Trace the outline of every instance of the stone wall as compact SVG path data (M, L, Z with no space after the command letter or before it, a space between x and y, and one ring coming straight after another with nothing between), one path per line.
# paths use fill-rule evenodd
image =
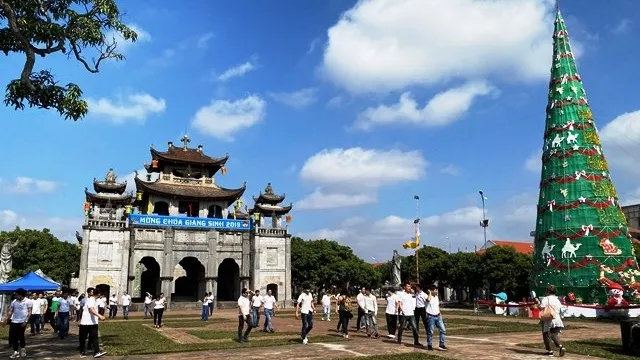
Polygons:
M85 229L81 255L81 265L78 283L78 291L82 293L89 287L95 287L99 285L108 285L110 288L110 293L120 295L127 291L127 276L129 263L128 258L130 242L130 232L126 229L111 230L101 229Z

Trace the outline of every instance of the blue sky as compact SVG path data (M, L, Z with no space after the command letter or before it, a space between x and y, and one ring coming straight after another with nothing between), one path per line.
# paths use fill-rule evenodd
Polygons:
M295 204L291 232L307 237L328 237L352 246L365 259L385 259L411 235L416 206L412 196L419 193L423 240L428 245L467 249L482 245L480 189L486 191L488 215L491 219L490 238L526 240L534 225L539 175L539 160L552 46L554 2L543 0L452 0L288 1L190 1L178 8L151 1L121 2L125 22L139 32L139 42L121 45L127 61L103 64L100 74L87 74L79 64L60 56L37 60L36 69L52 69L61 83L76 82L83 88L90 105L90 115L76 123L61 119L53 111L0 109L3 125L0 140L5 150L0 175L0 228L47 227L68 240L82 223L83 188L112 167L123 179L149 161L149 145L164 149L168 140L176 142L185 131L213 157L229 153L228 174L216 179L222 186L234 188L248 181L247 202L269 182ZM640 26L627 15L640 10L640 4L632 1L609 3L565 0L561 4L579 66L622 202L634 202L640 198L636 177L640 172L631 155L640 151L640 107L638 103L637 38ZM21 54L2 58L1 84L19 75L23 59Z

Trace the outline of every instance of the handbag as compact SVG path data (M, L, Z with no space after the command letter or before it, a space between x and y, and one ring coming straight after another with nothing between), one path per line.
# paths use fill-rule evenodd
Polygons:
M548 306L544 308L540 315L540 319L543 321L549 321L553 320L555 316L555 312L553 308L550 306Z

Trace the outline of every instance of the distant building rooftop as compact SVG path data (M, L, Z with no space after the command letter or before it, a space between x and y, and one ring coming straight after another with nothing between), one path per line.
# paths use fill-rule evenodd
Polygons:
M505 247L509 247L513 248L517 252L523 254L533 254L534 250L534 246L533 242L524 242L504 240L489 240L487 246L489 248L494 246ZM483 253L485 250L484 246L476 252L479 253Z

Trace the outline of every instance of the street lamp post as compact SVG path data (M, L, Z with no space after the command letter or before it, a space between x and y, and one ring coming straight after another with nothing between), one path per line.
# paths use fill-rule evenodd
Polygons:
M483 218L480 222L480 226L483 228L484 238L484 248L486 252L487 246L487 228L489 224L489 220L487 218L486 220L485 202L487 198L484 195L483 191L481 189L479 192L482 200L482 208Z

